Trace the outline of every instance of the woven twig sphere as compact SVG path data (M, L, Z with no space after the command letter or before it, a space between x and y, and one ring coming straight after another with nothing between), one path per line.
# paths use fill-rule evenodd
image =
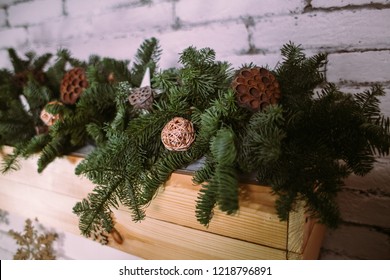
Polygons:
M41 112L40 114L40 118L43 122L43 123L49 127L53 125L61 118L60 114L56 114L54 115L50 113L44 108ZM48 106L50 104L61 104L60 102L54 101L49 103L48 102Z
M85 72L83 68L77 67L67 72L64 76L61 82L60 90L61 96L61 101L65 104L75 104L86 87L87 88L89 85Z
M278 81L275 79L274 75L264 68L242 68L233 81L232 86L235 91L237 99L239 106L247 108L253 111L258 111L263 109L271 104L277 104L280 98L281 98L281 94Z
M130 104L134 106L134 108L139 109L147 109L147 110L151 109L152 104L154 99L153 96L153 92L151 88L152 87L147 86L146 87L136 88L132 90L130 95L129 96L129 100Z
M164 145L168 150L175 151L186 151L190 147L193 142L195 138L195 133L192 122L184 118L180 117L176 117L166 124L161 133L161 139Z

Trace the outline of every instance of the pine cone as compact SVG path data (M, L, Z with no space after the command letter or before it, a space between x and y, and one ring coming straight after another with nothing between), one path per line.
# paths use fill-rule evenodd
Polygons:
M129 96L129 103L135 107L133 108L142 109L150 110L153 102L153 94L152 89L148 86L140 88L136 88L132 90L130 95Z
M66 104L75 104L78 99L81 95L84 90L89 86L84 69L77 67L67 72L64 76L61 82L60 92L61 94L61 101Z
M240 70L233 81L232 86L235 91L237 99L239 106L247 108L253 111L256 111L264 109L267 106L271 104L277 104L281 96L281 94L278 81L275 79L274 75L270 73L267 69L263 68L244 68Z
M195 134L194 130L193 125L190 121L181 117L176 117L166 124L161 133L161 138L164 145L168 150L175 151L186 151L191 145L195 138Z

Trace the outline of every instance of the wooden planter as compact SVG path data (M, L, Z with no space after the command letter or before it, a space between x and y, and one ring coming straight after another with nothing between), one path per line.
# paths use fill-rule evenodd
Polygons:
M116 228L124 240L122 244L118 244L111 237L108 245L145 259L317 259L326 228L305 216L303 205L297 212L291 213L287 222L280 222L275 211L275 197L271 193L270 187L248 184L241 185L243 195L240 200L240 212L232 217L216 210L210 226L206 228L197 222L195 216L195 202L200 187L193 185L190 174L174 173L147 209L145 220L137 223L131 222L131 214L124 209L115 210ZM81 201L94 187L91 182L74 174L74 168L82 159L74 156L68 156L51 163L42 174L37 174L36 157L23 161L20 170L0 176L0 208L28 218L38 218L40 222L74 234L79 234L78 217L71 211L76 202Z

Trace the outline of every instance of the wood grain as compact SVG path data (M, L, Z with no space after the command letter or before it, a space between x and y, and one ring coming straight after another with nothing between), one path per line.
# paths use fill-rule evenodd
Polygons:
M143 222L134 223L128 210L122 207L114 212L117 223L115 227L124 241L120 244L111 238L110 246L146 259L290 259L317 258L323 237L321 227L316 227L315 221L306 218L303 203L297 206L297 211L290 213L289 220L285 222L280 221L275 211L276 196L272 195L270 187L253 184L240 184L240 210L235 215L227 215L216 209L209 227L200 226L195 217L195 207L200 186L192 184L192 175L179 173L173 173L170 178L160 189L146 211L147 217ZM73 206L93 190L94 186L90 181L74 174L74 168L83 158L74 156L59 158L49 165L41 175L37 173L36 157L21 161L21 170L0 175L0 208L30 218L38 218L42 223L79 235L78 217L72 213ZM7 148L4 152L11 152L12 148Z

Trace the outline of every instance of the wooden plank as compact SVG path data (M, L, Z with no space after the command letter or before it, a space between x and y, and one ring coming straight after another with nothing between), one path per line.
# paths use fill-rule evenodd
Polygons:
M11 171L5 174L0 174L0 179L4 178L8 180L36 187L37 188L43 189L67 195L80 199L86 197L89 192L93 190L94 186L88 179L77 175L74 172L76 166L83 158L72 156L68 156L55 159L40 175L37 171L37 165L38 155L25 159L19 161L20 170L15 171ZM12 152L12 148L7 147L4 148L4 152L8 153ZM0 155L0 161L3 159Z
M255 243L286 250L287 230L287 222L280 222L275 210L275 197L271 193L271 188L267 187L249 184L241 184L240 210L237 214L229 216L219 210L215 210L213 218L208 228L203 227L196 219L195 214L196 202L200 186L192 184L192 177L189 175L174 173L146 210L147 216L197 229L215 233L222 235Z
M136 251L138 256L148 259L285 259L285 251L223 236L157 220L148 218L138 224L142 226L135 226L131 223L122 223L116 227L123 237L125 241L122 245L115 244L113 246L119 249L127 248L126 251L135 253ZM124 219L123 212L116 212L115 214L122 222Z
M218 235L150 218L140 223L132 223L127 212L119 210L114 213L118 221L116 226L125 241L120 245L112 241L109 245L121 250L146 259L281 259L285 258L285 251ZM0 190L0 208L25 217L38 218L41 222L78 235L77 216L72 213L71 209L77 201L75 198L50 191L36 188L28 185L2 179Z
M314 260L318 259L322 245L322 242L324 238L326 231L326 227L323 225L318 223L314 223L311 233L308 239L304 250L302 255L302 259L307 260Z
M305 217L303 202L301 202L296 205L295 210L290 212L289 215L288 226L287 230L288 232L287 251L296 253L300 254L303 250L304 238L306 237L305 233L306 219L306 215Z
M205 231L285 250L287 239L286 222L280 222L274 208L275 198L271 193L272 188L250 184L241 184L241 190L240 211L235 215L229 216L217 210L209 227L203 227L195 218L195 203L200 187L192 184L192 176L178 173L174 173L151 203L147 209L147 216L157 219ZM74 168L83 158L69 156L57 159L53 162L39 175L36 170L37 155L20 162L20 170L0 176L5 179L76 198L80 200L86 197L93 190L94 186L90 181L83 177L74 175ZM12 152L8 147L7 152Z

